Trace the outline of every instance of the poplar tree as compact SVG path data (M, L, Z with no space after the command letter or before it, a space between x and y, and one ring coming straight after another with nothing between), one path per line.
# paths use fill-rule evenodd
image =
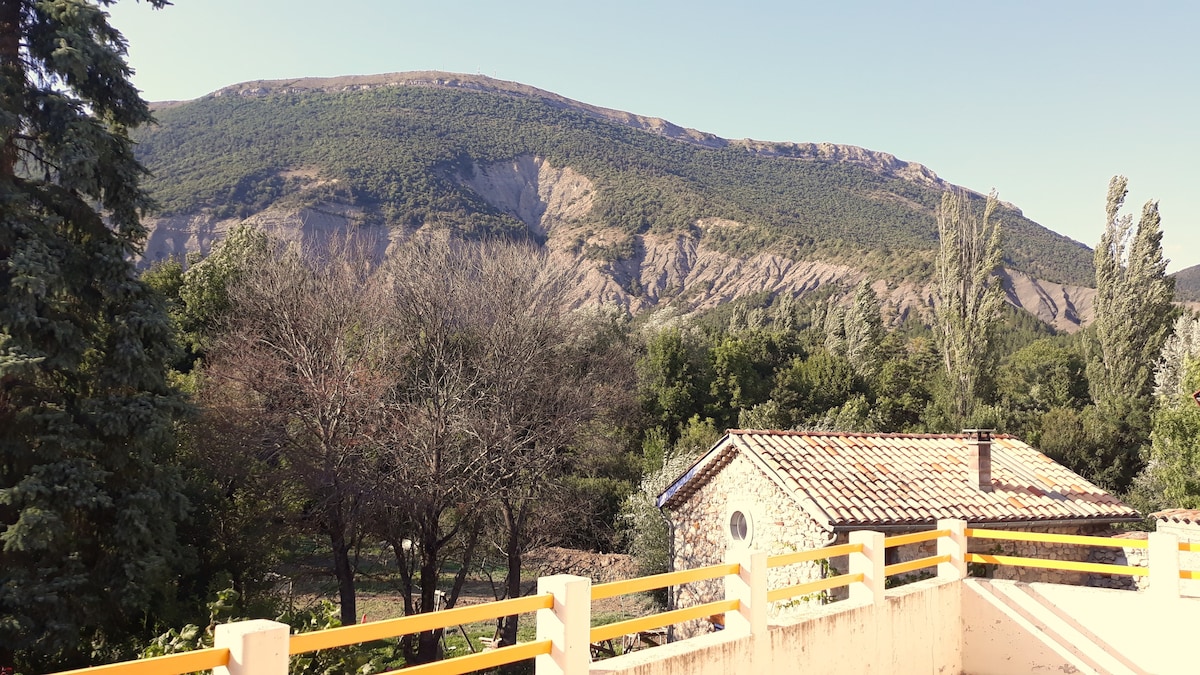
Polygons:
M1119 215L1127 193L1127 178L1116 175L1110 182L1106 207L1106 227L1094 255L1096 281L1095 318L1088 344L1088 375L1092 399L1103 414L1124 417L1130 412L1146 413L1151 406L1154 381L1154 368L1171 324L1174 280L1165 274L1167 262L1162 255L1160 221L1157 201L1146 201L1135 231L1131 215Z
M103 2L0 0L0 668L40 671L101 659L152 617L156 603L165 599L180 556L174 528L185 507L176 470L171 467L173 415L182 405L165 380L165 364L172 354L172 330L160 301L135 275L130 262L145 234L138 217L150 202L137 184L144 171L134 157L127 130L151 120L150 110L130 81L124 38L109 25Z
M1195 508L1200 505L1200 408L1193 397L1200 388L1200 317L1184 314L1177 319L1171 336L1164 345L1156 372L1155 396L1157 404L1154 414L1148 465L1134 484L1134 495L1144 503L1137 505L1146 510L1166 508Z
M1083 452L1068 464L1099 484L1123 492L1141 468L1152 426L1154 369L1173 318L1173 280L1164 273L1167 262L1162 256L1160 222L1157 202L1147 201L1135 229L1132 216L1119 214L1127 194L1127 178L1118 175L1110 181L1106 204L1106 226L1094 255L1096 280L1095 317L1084 342L1088 361L1089 392L1095 407L1085 410L1085 425L1089 442Z
M1186 366L1189 361L1200 361L1200 316L1184 313L1176 319L1171 334L1164 343L1155 372L1155 397L1169 397L1181 393L1192 393L1183 391L1183 385Z
M945 192L937 217L940 245L936 261L936 271L934 328L948 378L951 412L957 423L965 422L975 408L979 387L989 355L989 339L1003 302L1003 292L994 275L1001 264L1000 227L994 217L998 202L995 192L989 195L981 219L971 208L965 196L955 191Z
M879 373L883 360L879 352L885 333L882 320L880 302L868 280L864 279L856 290L853 304L846 314L844 326L846 346L846 357L859 375L868 379L873 378Z

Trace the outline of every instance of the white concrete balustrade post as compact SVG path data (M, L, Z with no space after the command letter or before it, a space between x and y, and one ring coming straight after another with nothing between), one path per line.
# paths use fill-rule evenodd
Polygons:
M289 626L283 623L262 619L256 619L218 625L215 630L214 647L230 649L229 665L213 669L214 675L287 675L289 662Z
M591 591L591 582L590 578L571 575L554 575L539 578L537 584L538 594L551 593L554 598L553 608L538 610L536 619L537 629L537 640L552 640L552 648L549 654L537 656L535 664L536 675L586 675L590 669Z
M862 553L851 553L849 557L849 574L863 573L863 583L850 584L850 601L866 601L877 605L883 601L885 585L885 558L884 533L869 531L855 531L850 533L849 540L851 544L861 543L863 547Z
M937 571L938 577L945 579L962 579L966 577L966 561L965 557L968 550L968 542L965 532L967 521L959 519L939 519L936 525L937 530L950 530L950 536L940 537L937 541L937 556L950 555L950 561L938 564Z
M752 639L752 668L768 667L770 662L770 646L767 623L768 615L768 570L767 553L749 550L727 551L726 562L739 564L739 573L735 575L725 575L725 599L738 599L739 610L726 612L724 630L739 636L749 635Z
M1156 598L1166 601L1174 601L1180 597L1180 562L1179 541L1176 535L1163 532L1149 532L1148 537L1148 549L1149 587L1147 592Z
M739 635L764 633L767 626L767 553L745 550L727 552L726 563L738 563L741 571L736 575L728 575L724 577L726 599L738 599L740 603L739 612L726 612L725 630L735 631Z

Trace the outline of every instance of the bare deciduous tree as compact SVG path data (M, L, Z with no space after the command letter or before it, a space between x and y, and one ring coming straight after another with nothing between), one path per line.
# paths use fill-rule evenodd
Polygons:
M424 240L408 241L377 269L350 248L314 255L289 248L251 272L229 293L233 309L227 332L215 347L209 373L209 386L222 388L223 405L239 434L276 449L280 467L305 488L310 512L331 545L345 624L355 620L354 571L350 554L361 537L375 536L393 548L408 614L455 606L472 563L484 543L499 546L507 563L506 596L520 595L521 557L533 541L534 519L571 465L570 451L585 426L631 389L629 364L593 337L566 307L564 280L533 247ZM408 663L429 662L439 657L440 630L406 638L402 643ZM516 616L503 623L506 641L516 641ZM448 588L438 588L444 571L456 568Z
M407 611L426 611L434 605L438 579L447 560L454 558L460 567L444 598L447 608L456 604L471 558L476 554L481 534L503 549L507 567L504 595L520 595L521 556L531 541L532 514L565 472L569 447L585 424L612 399L600 385L600 372L617 364L590 360L573 317L566 311L564 280L534 248L516 245L423 242L410 242L387 263L394 371L401 374L389 402L392 434L376 457L383 478L378 505L385 517L376 518L406 577ZM436 659L438 632L429 632L407 643L406 656L413 663ZM516 616L504 621L504 640L516 641ZM419 585L419 605L412 599L414 575Z
M281 250L246 275L236 287L228 289L231 306L227 329L212 351L207 386L226 389L224 396L237 398L242 427L274 446L278 461L306 490L308 517L329 540L338 584L343 624L356 621L355 578L350 554L362 532L362 513L366 498L365 472L370 443L381 421L378 412L392 382L385 357L386 335L378 308L381 296L367 260L350 245L318 256L292 248Z

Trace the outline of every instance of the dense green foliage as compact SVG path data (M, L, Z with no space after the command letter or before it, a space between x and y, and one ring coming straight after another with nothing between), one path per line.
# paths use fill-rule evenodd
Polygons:
M938 243L934 215L941 196L939 189L885 175L856 163L769 156L734 145L712 148L674 140L543 100L476 91L415 87L389 87L358 91L208 97L159 111L159 125L139 133L139 155L155 174L148 184L166 213L193 213L208 207L220 215L247 215L280 200L351 202L365 208L369 218L392 226L437 223L469 235L526 235L525 226L488 205L456 181L475 167L528 154L547 158L553 166L573 168L593 180L598 194L589 222L628 233L690 231L698 217L725 217L747 225L737 229L719 228L704 234L709 244L734 253L751 253L770 247L796 256L855 257L863 251L881 251L887 259L895 252L934 249ZM1091 268L1087 248L1032 223L1014 210L1002 211L1008 264L1040 278L1079 284L1091 282ZM982 209L982 198L972 197L972 208ZM913 256L901 255L894 263L902 266ZM594 255L623 255L618 249ZM789 146L776 146L784 156Z
M173 594L174 576L188 568L175 531L187 507L174 454L174 419L184 406L164 375L174 348L170 323L157 294L135 278L130 262L144 234L138 215L150 202L138 186L143 169L134 158L127 130L150 120L149 110L129 81L124 42L94 2L0 1L0 667L42 672L111 656L164 611Z

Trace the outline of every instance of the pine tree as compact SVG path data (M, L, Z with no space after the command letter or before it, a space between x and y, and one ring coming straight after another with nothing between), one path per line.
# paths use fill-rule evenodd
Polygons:
M130 261L144 235L138 216L150 203L137 184L144 171L135 159L127 130L152 118L129 79L125 43L96 2L0 0L0 665L40 671L102 658L152 614L156 602L165 599L180 556L174 529L186 506L171 462L173 419L182 404L163 376L173 350L171 327L159 299L135 277Z
M958 425L967 421L976 404L978 386L989 358L989 339L1003 302L1001 287L994 276L1001 263L1000 228L994 217L998 202L995 194L989 194L981 220L971 209L964 195L951 191L944 194L938 217L940 244L936 264L935 309L935 330L949 382L951 411Z

